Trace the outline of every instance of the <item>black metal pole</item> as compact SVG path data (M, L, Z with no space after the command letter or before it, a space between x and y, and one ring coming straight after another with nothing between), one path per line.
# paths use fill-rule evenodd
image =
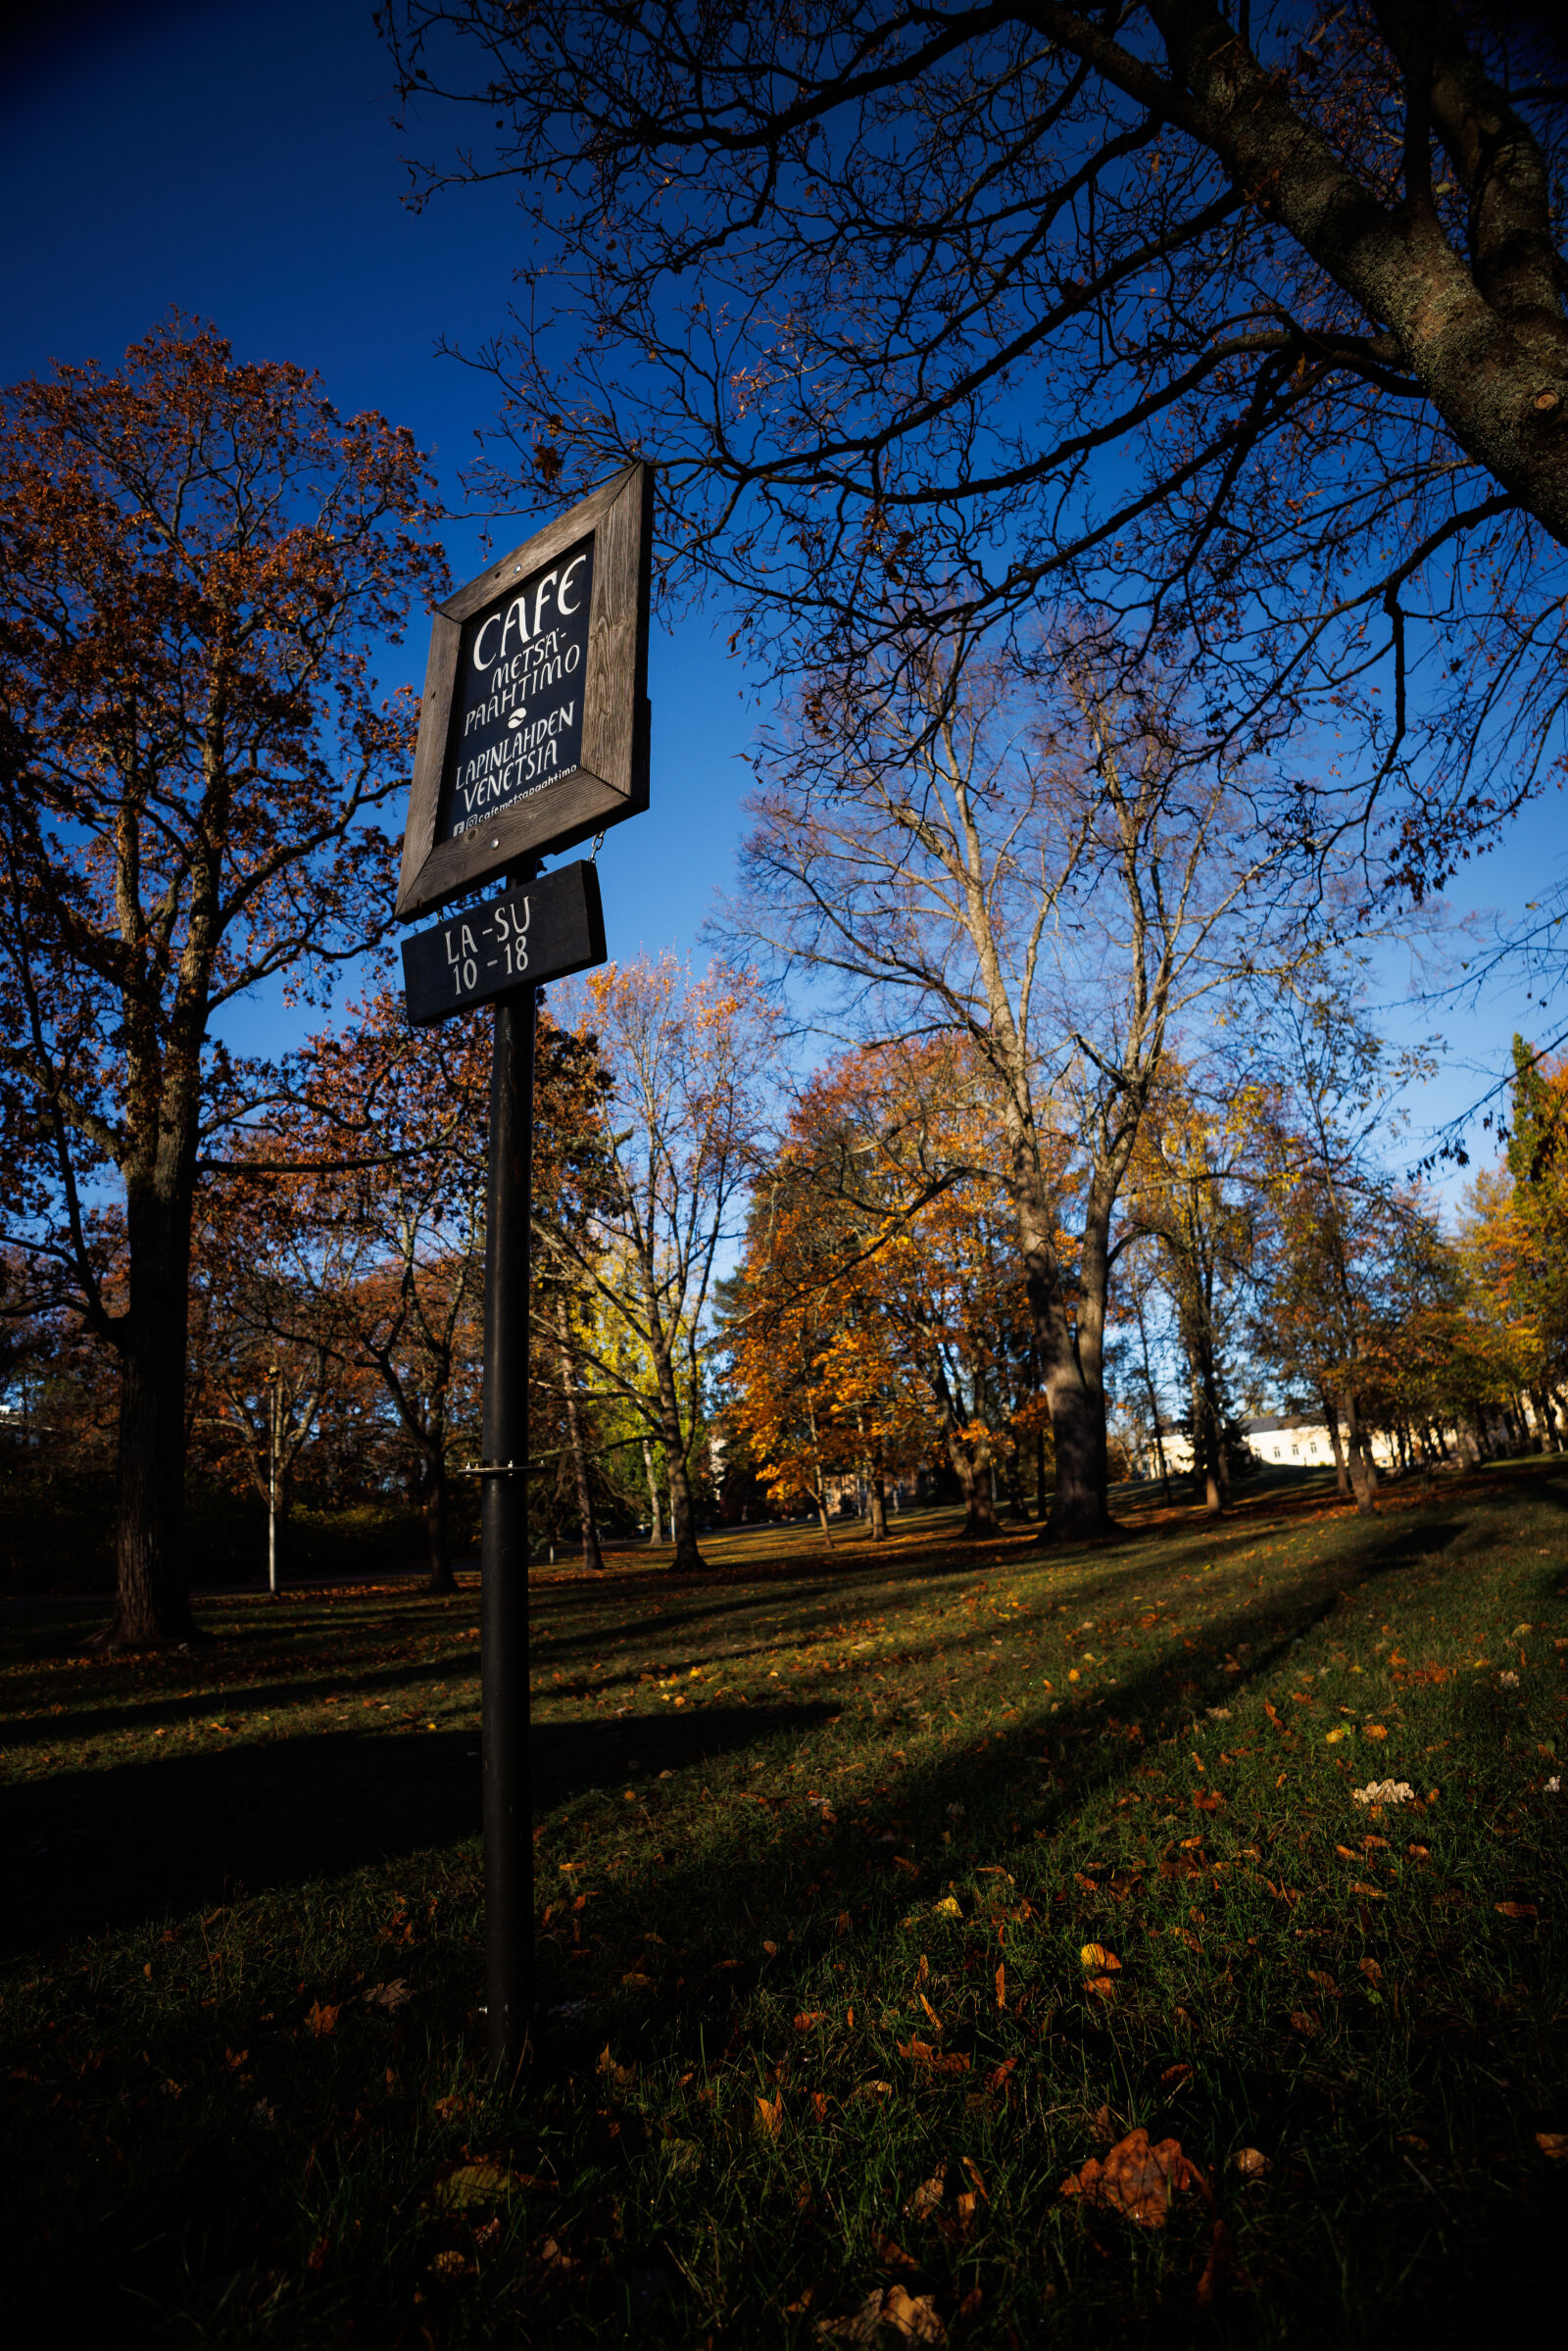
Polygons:
M497 2066L514 2070L524 2049L534 1995L533 1866L529 1768L530 1724L527 1533L529 1248L536 994L531 987L496 1006L491 1092L486 1249L481 1549L481 1656L483 1825L488 2047Z

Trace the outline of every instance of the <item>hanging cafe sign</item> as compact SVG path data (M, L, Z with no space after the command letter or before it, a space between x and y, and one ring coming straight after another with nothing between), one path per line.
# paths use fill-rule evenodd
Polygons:
M396 910L399 920L426 913L503 874L590 838L649 806L649 720L646 691L653 470L639 464L593 494L437 607L433 622Z

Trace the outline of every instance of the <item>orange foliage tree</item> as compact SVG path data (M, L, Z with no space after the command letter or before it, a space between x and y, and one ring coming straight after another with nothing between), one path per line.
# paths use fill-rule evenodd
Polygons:
M1538 1430L1551 1449L1562 1449L1562 1422L1568 1415L1568 1059L1543 1059L1517 1035L1513 1042L1513 1099L1504 1165L1479 1174L1468 1190L1460 1243L1474 1297L1483 1306L1494 1337L1492 1374L1478 1418L1485 1421L1485 1406L1507 1415L1520 1392L1530 1396Z
M1016 1466L1019 1441L1042 1432L1044 1415L1025 1283L1011 1239L1005 1192L998 1181L955 1167L977 1155L976 1094L984 1095L984 1067L943 1039L848 1053L816 1077L795 1107L784 1151L755 1188L745 1259L731 1296L728 1331L736 1413L775 1492L808 1496L826 1521L825 1477L853 1467L870 1488L872 1536L884 1533L887 1473L934 1455L947 1461L964 1497L968 1533L994 1528L994 1478L1000 1473L1022 1512Z
M342 419L299 367L238 361L215 331L174 320L132 348L119 373L73 366L8 394L0 442L0 1074L4 1150L26 1169L8 1238L54 1281L119 1366L118 1644L190 1635L183 1535L188 1275L193 1201L203 1151L245 1101L244 1077L211 1037L221 1008L280 972L306 984L375 936L388 914L391 848L374 815L402 787L416 720L413 697L377 698L366 651L445 584L423 466L410 437L373 415ZM123 1297L109 1294L96 1202L117 1193L123 1218Z
M425 1526L431 1591L453 1590L449 1447L460 1431L474 1432L480 1372L486 1112L490 1055L488 1024L465 1019L411 1033L398 996L385 987L354 1007L341 1031L316 1037L290 1066L287 1097L249 1137L247 1155L228 1166L209 1216L225 1241L207 1265L225 1265L238 1318L307 1361L317 1350L374 1382L408 1458Z

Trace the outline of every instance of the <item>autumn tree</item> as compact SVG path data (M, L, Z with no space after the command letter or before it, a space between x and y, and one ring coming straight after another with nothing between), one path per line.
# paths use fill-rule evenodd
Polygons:
M796 728L767 754L743 862L746 892L730 917L737 932L766 945L781 969L807 975L847 1025L875 1038L921 1031L958 1041L979 1078L989 1125L960 1166L1004 1184L1054 1449L1052 1537L1092 1540L1109 1530L1103 1352L1113 1233L1124 1179L1171 1037L1238 983L1291 967L1301 952L1303 910L1277 840L1254 825L1245 765L1193 769L1180 710L1103 683L1095 650L1067 639L1050 696L1005 670L970 674L965 698L955 708L942 678L927 680L897 724L842 688L809 696Z
M1538 1055L1522 1038L1514 1037L1511 1113L1502 1164L1478 1173L1467 1189L1459 1230L1459 1249L1483 1341L1464 1351L1476 1370L1466 1401L1481 1436L1490 1412L1508 1415L1521 1438L1524 1426L1523 1396L1529 1396L1537 1428L1550 1449L1561 1449L1568 1417L1568 1065Z
M1406 1467L1421 1467L1429 1483L1433 1464L1449 1456L1446 1431L1460 1435L1461 1451L1480 1439L1489 1404L1511 1387L1502 1370L1511 1336L1467 1263L1465 1249L1444 1231L1435 1205L1415 1189L1396 1199L1397 1213L1390 1222L1381 1300L1386 1326L1380 1375L1369 1386L1370 1409L1395 1442Z
M805 1500L817 1511L825 1543L832 1544L828 1477L852 1471L868 1482L872 1540L886 1537L886 1478L909 1450L924 1452L931 1407L902 1355L887 1282L893 1254L910 1246L909 1223L896 1195L877 1194L878 1136L865 1122L866 1056L854 1056L814 1079L793 1110L788 1134L754 1181L742 1264L722 1295L731 1417L748 1443L762 1479L778 1501Z
M1050 667L1049 618L1091 606L1135 652L1153 644L1198 685L1206 746L1259 744L1318 710L1335 730L1321 760L1281 767L1274 817L1322 851L1366 818L1372 869L1423 889L1547 775L1562 743L1564 547L1568 547L1568 329L1562 239L1568 52L1559 13L1526 1L1128 0L1091 11L1043 0L909 8L898 0L569 1L545 11L497 0L389 0L384 19L427 152L426 187L514 182L523 300L484 352L502 397L486 476L498 503L541 487L564 500L646 450L661 459L666 576L716 588L782 668L847 671L873 697L939 647L992 649L999 631ZM458 141L440 152L441 101L461 110Z
M1016 1468L1020 1440L1036 1437L1038 1394L1028 1304L1004 1184L963 1164L980 1160L991 1120L975 1106L985 1094L985 1071L964 1049L938 1037L845 1053L816 1073L793 1106L784 1145L755 1184L747 1244L726 1328L738 1417L776 1491L811 1499L827 1531L826 1475L851 1468L867 1481L872 1539L886 1532L885 1486L890 1472L920 1460L944 1459L964 1498L966 1534L994 1534L996 1478L1024 1514Z
M1531 1396L1541 1427L1555 1438L1553 1402L1562 1410L1561 1391L1568 1385L1568 1059L1544 1059L1517 1034L1511 1043L1514 1074L1506 1158L1512 1193L1511 1206L1521 1249L1512 1291L1532 1332Z
M1167 1296L1188 1380L1194 1475L1214 1514L1230 1507L1231 1454L1236 1442L1230 1379L1240 1334L1235 1304L1250 1276L1263 1168L1256 1163L1249 1089L1232 1072L1214 1073L1231 1103L1219 1108L1203 1102L1189 1072L1172 1063L1141 1131L1128 1181L1128 1239L1141 1234L1152 1240L1158 1277ZM1141 1298L1133 1304L1144 1385L1153 1391ZM1154 1447L1160 1449L1155 1401ZM1128 1264L1130 1281L1142 1270Z
M1330 1437L1341 1493L1354 1492L1358 1511L1369 1512L1378 1476L1371 1445L1380 1390L1387 1388L1398 1336L1396 1269L1401 1242L1423 1214L1423 1202L1401 1195L1386 1165L1387 1145L1399 1126L1398 1097L1419 1059L1389 1053L1354 1004L1323 993L1289 1001L1276 1009L1289 1082L1258 1106L1255 1118L1271 1195L1253 1331L1255 1348L1289 1391L1318 1397Z
M403 786L415 716L411 696L377 699L367 651L444 584L422 463L410 437L372 415L344 420L302 367L238 361L214 330L174 320L130 349L120 372L67 366L7 395L0 455L0 735L7 770L0 806L0 1107L6 1152L26 1174L9 1221L10 1242L60 1286L119 1367L118 1591L111 1639L123 1645L190 1635L182 1527L190 1232L200 1160L249 1100L246 1079L214 1036L224 1007L279 973L308 988L375 936L387 917L391 846L375 816ZM124 1293L107 1288L100 1208L117 1196L123 1224Z
M268 1511L268 1581L275 1589L285 1560L296 1473L324 1414L341 1390L346 1366L334 1347L327 1319L317 1309L315 1266L308 1284L291 1277L290 1258L297 1236L285 1220L280 1233L273 1199L256 1187L209 1184L199 1190L193 1230L189 1341L192 1369L187 1392L193 1459L258 1498Z
M537 1240L531 1281L531 1385L539 1410L530 1410L530 1516L541 1516L541 1480L554 1471L558 1503L578 1522L584 1568L594 1572L604 1567L599 1526L599 1500L618 1484L607 1474L586 1353L605 1340L603 1299L587 1271L602 1272L601 1237L619 1200L605 1133L605 1112L612 1085L593 1033L564 1028L541 1014L536 1043L532 1198ZM547 1448L539 1440L546 1430L556 1439Z
M708 1321L725 1245L733 1237L762 1122L765 1085L779 1027L777 1012L751 977L716 966L695 979L669 955L590 974L574 998L579 1033L594 1036L609 1077L608 1091L594 1111L594 1129L605 1157L600 1210L590 1223L535 1211L546 1273L553 1260L605 1306L608 1330L579 1336L578 1354L600 1393L628 1406L662 1460L670 1505L675 1568L698 1566L693 1459L703 1416L703 1364L710 1336Z

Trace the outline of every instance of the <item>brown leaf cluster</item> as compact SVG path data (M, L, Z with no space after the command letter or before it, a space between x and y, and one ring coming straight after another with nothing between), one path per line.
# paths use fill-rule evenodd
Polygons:
M1103 2159L1093 2158L1061 2183L1060 2194L1118 2212L1141 2227L1164 2228L1174 2195L1196 2186L1207 2200L1210 2196L1207 2180L1173 2137L1152 2144L1147 2130L1140 2126L1113 2146Z

